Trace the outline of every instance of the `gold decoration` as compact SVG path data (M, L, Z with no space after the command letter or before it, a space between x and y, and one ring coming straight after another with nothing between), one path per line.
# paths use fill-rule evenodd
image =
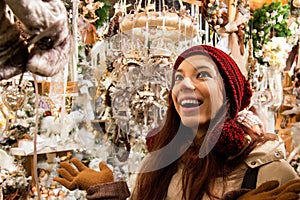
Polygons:
M5 106L10 110L14 112L15 112L20 109L24 105L26 97L25 92L21 90L17 87L11 87L4 91L4 92L2 96L2 99Z

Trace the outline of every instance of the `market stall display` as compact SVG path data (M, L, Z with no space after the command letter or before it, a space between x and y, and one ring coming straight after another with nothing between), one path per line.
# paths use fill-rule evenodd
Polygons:
M55 170L61 161L68 161L73 157L78 158L95 170L99 161L106 161L119 180L130 180L138 165L147 153L146 138L165 118L173 62L178 54L188 48L197 44L205 44L216 46L231 55L238 64L242 72L252 83L251 87L254 93L251 103L264 121L266 131L280 135L286 146L288 159L300 175L299 144L297 134L300 120L299 63L299 2L295 0L291 2L283 1L222 0L142 1L130 1L81 0L77 1L63 0L38 1L29 7L30 1L25 1L20 5L15 1L0 0L0 88L1 92L0 139L0 151L17 160L13 164L18 172L16 176L5 171L7 167L0 164L0 188L4 196L13 194L17 196L25 195L19 191L26 190L29 184L31 198L51 196L78 196L78 199L84 199L84 192L80 191L71 192L51 180L56 174ZM15 188L8 186L4 178L23 181Z

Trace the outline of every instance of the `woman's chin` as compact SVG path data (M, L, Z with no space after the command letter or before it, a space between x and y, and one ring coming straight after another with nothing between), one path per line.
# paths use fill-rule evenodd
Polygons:
M205 122L201 120L200 120L197 118L187 117L185 117L180 120L182 120L182 124L186 126L187 127L194 129L196 129L196 131L199 127L200 126L203 124L205 124Z
M191 128L198 131L199 128L202 127L207 127L208 123L209 125L210 120L208 119L204 119L200 117L201 118L191 117L182 117L181 120L182 124L187 127Z

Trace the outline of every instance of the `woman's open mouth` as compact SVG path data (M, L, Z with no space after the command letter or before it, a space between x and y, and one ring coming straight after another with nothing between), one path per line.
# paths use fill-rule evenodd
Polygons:
M199 106L201 106L203 102L199 101L201 100L196 99L192 99L188 98L190 99L184 99L180 101L180 104L181 110L183 114L192 115L199 114Z
M195 99L183 99L180 103L181 106L185 108L190 108L197 107L201 105L201 102L199 100Z

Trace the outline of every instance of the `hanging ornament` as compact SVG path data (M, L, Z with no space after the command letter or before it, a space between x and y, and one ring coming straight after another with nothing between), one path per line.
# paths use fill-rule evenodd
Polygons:
M82 40L84 44L89 45L93 45L96 41L98 37L95 25L86 21L80 16L79 15L78 22L78 28L81 35Z
M13 87L8 87L3 93L2 98L4 105L11 111L15 112L21 108L22 108L26 99L26 97L25 92L18 87L12 86Z

